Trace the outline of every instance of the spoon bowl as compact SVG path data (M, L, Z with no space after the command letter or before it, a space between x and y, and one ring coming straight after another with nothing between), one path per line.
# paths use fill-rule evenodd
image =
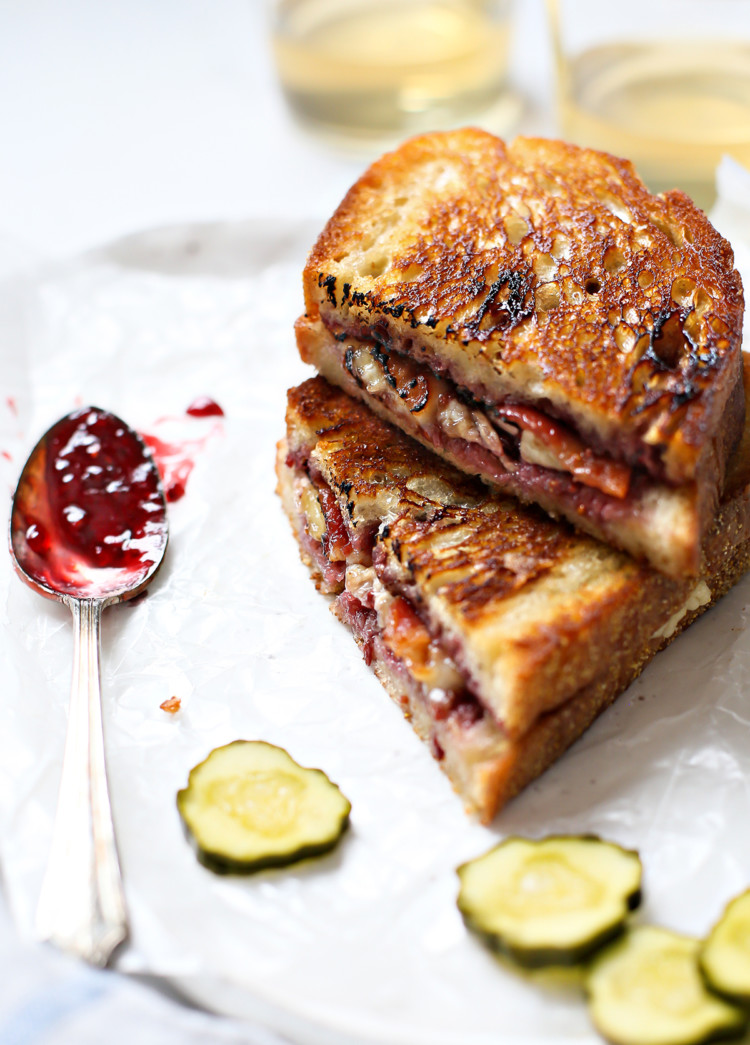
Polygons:
M24 466L13 501L10 523L10 552L19 577L38 593L68 605L73 614L75 646L68 729L52 843L37 910L37 935L101 967L127 937L127 918L107 786L102 725L99 661L101 616L103 608L141 593L160 567L168 541L166 502L157 468L143 440L117 416L96 407L84 407L57 421L38 442Z
M162 561L168 535L165 500L157 467L141 437L116 416L93 406L73 411L53 425L34 447L22 472L13 502L10 532L11 550L17 569L25 581L41 595L62 601L95 598L108 605L137 595L151 580Z

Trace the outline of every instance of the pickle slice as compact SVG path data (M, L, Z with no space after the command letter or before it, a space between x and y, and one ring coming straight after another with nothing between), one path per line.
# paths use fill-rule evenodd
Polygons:
M627 915L640 901L642 867L637 853L596 837L584 836L550 836L536 841L511 836L484 855L459 867L460 889L457 904L468 927L483 937L492 947L525 966L570 965L579 962L622 930Z
M177 808L201 863L218 873L248 873L271 867L288 865L306 858L324 854L336 845L347 825L351 806L348 800L321 770L302 767L283 749L264 742L239 740L213 750L205 760L190 771L187 787L177 793Z
M717 997L706 989L698 967L699 940L653 926L641 926L630 930L620 939L611 944L593 960L586 981L590 1016L597 1030L614 1045L696 1045L716 1039L740 1036L745 1029L746 1019L741 1009Z
M750 1006L750 889L728 903L721 917L709 934L701 950L699 957L700 967L710 988L732 999Z

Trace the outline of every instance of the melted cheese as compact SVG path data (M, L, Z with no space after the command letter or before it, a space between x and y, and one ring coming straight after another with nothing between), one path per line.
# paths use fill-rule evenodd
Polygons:
M533 432L529 430L522 430L520 445L520 455L525 462L554 470L567 471L566 467L552 449Z
M320 541L326 533L327 527L325 517L319 501L317 493L311 482L305 478L298 478L298 502L300 510L305 520L308 533L313 540Z
M652 640L664 638L668 639L673 636L681 620L689 613L709 603L711 599L711 593L705 581L701 580L691 592L683 606L667 620L665 624L653 633Z

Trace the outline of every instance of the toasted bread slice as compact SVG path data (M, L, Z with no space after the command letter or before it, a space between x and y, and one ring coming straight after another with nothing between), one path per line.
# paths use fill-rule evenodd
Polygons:
M651 196L626 160L552 141L519 138L510 146L482 131L470 129L415 138L376 162L350 190L311 252L304 273L306 319L297 327L301 352L330 378L358 394L460 467L566 518L674 575L699 573L701 540L713 518L727 458L744 426L740 355L743 297L730 246L682 192ZM373 363L357 356L357 341L367 347ZM666 520L672 534L668 542L657 537ZM472 449L461 454L454 434Z
M484 821L564 751L676 633L735 582L750 562L750 452L732 463L728 493L705 547L704 574L700 580L674 580L506 498L498 497L427 452L318 377L289 392L287 432L278 460L279 491L306 560L323 589L337 595L333 611L352 628L367 660L438 759L467 806ZM304 498L308 483L318 500L324 523L309 523L316 514ZM339 576L327 575L328 551L344 556Z

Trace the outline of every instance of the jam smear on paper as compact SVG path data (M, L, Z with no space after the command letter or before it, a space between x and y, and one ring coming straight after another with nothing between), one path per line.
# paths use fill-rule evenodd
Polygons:
M186 411L188 415L196 417L219 416L224 416L224 412L220 405L214 400L207 396L197 396L188 407Z
M171 503L178 501L185 495L188 479L193 470L197 458L213 435L222 430L220 424L216 424L203 437L192 439L184 439L164 438L151 432L142 432L141 436L151 450L161 475L167 501ZM185 411L188 416L197 418L212 417L224 417L224 412L217 402L205 396L198 396ZM179 419L172 417L165 417L156 422L156 425L173 423Z
M184 443L170 443L148 433L141 433L143 439L151 451L162 478L166 498L168 502L173 503L181 499L185 494L187 481L193 469L195 461L191 454L196 444Z

